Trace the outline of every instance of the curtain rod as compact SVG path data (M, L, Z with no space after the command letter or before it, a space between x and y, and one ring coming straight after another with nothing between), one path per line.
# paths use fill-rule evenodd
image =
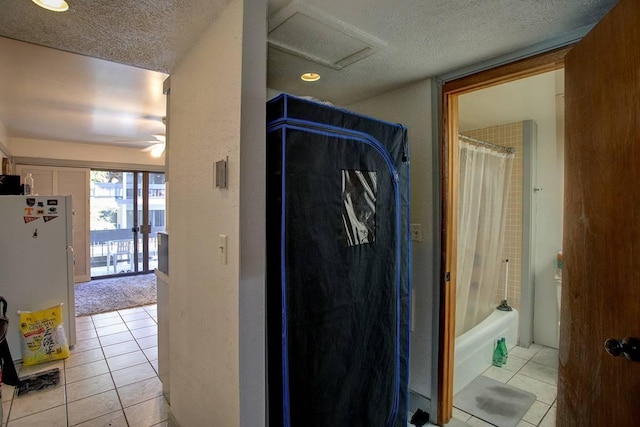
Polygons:
M489 147L499 151L508 152L506 153L513 154L516 150L512 147L507 147L496 144L489 142L480 140L470 137L464 135L459 133L459 138L466 140L470 142Z

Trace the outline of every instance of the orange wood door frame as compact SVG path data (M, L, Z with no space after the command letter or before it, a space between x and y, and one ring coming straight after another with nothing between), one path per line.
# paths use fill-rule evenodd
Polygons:
M458 166L457 145L458 123L458 95L563 68L564 58L570 47L564 47L444 83L442 90L442 132L440 144L441 150L441 240L442 244L440 265L442 273L440 282L438 353L437 418L436 422L440 425L446 424L452 418L453 396L453 377L455 333L457 228L458 190Z

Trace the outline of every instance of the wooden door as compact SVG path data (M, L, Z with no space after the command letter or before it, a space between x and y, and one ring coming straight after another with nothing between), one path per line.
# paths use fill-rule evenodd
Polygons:
M608 355L603 344L607 338L640 337L640 0L622 0L566 57L565 98L566 125L565 154L565 199L563 251L564 261L560 342L557 426L640 426L640 363Z

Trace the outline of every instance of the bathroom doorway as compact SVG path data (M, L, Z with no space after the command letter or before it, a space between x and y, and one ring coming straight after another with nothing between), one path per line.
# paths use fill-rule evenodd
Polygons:
M497 91L504 90L508 84L515 85L522 79L529 78L550 80L554 87L550 99L554 113L556 100L556 79L562 79L556 73L563 68L563 58L569 48L564 48L458 79L445 82L442 89L442 172L442 203L441 218L442 222L441 251L443 274L440 289L440 337L439 346L441 353L438 363L438 423L445 423L451 418L452 412L454 387L455 321L456 306L458 230L458 178L459 170L458 147L459 134L464 132L490 140L495 127L507 126L506 133L522 132L526 128L532 133L534 118L525 116L511 118L507 116L516 111L513 99L502 105L491 98ZM500 284L496 293L496 300L503 299L505 286L518 276L521 282L520 293L512 285L504 300L518 302L523 316L522 327L530 333L519 333L527 344L533 341L533 313L535 262L527 269L522 260L518 270L509 272L509 281L504 280L506 271L502 268ZM535 237L535 198L542 187L537 185L535 156L529 156L528 184L531 192L525 195L524 186L520 187L521 208L515 210L523 219L525 210L524 202L528 199L530 216L529 234ZM520 257L535 257L535 239L525 239L528 233L520 231L522 238L512 244L521 248ZM507 114L501 118L491 120L479 118L481 114L472 115L470 111L487 109L495 106L503 107ZM558 214L553 222L561 224L562 184L552 180L560 190ZM550 257L550 265L555 274L555 260L560 245L556 245ZM555 142L557 125L554 117L552 134ZM519 173L524 181L525 167L523 162ZM518 131L510 125L519 122L523 124ZM519 101L527 101L527 95L519 94ZM561 243L561 225L556 240ZM535 144L530 144L528 150L535 151ZM557 341L557 326L552 333ZM556 156L559 152L557 145L553 150ZM494 93L481 93L490 88ZM532 106L530 102L523 102L523 106ZM522 230L526 224L520 219ZM487 105L478 107L478 101ZM521 149L523 155L525 150L524 145ZM555 297L553 307L557 306ZM559 160L562 165L562 155Z
M458 126L460 134L514 149L514 159L508 191L500 274L495 283L495 293L490 305L495 306L504 300L519 313L518 337L520 345L527 347L533 342L558 349L558 289L561 281L557 261L562 246L562 216L564 157L564 71L563 68L462 94L458 98ZM506 279L506 259L509 266Z

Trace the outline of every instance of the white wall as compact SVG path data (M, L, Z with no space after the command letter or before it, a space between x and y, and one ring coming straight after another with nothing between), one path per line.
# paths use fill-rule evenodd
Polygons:
M432 341L434 334L432 323L433 309L438 306L433 300L433 248L434 210L436 201L433 196L433 170L431 112L431 84L428 79L397 90L347 106L348 109L384 120L403 124L408 127L408 138L410 146L411 224L421 224L422 232L422 242L412 241L411 278L411 285L413 289L413 310L414 328L411 334L410 374L410 389L426 397L431 398L432 383Z
M264 120L266 60L266 9L256 0L233 0L180 62L171 77L169 112L169 170L171 194L168 208L170 220L170 285L171 317L169 321L171 378L171 413L180 426L257 426L265 424L264 387L264 224L264 196L263 192L265 124ZM228 156L228 190L215 189L213 183L213 163ZM227 235L227 264L219 263L218 235ZM244 238L254 240L254 249L247 248ZM244 369L248 369L255 378L247 378ZM251 254L256 254L257 260L246 259ZM247 24L243 34L243 18Z
M266 240L266 187L264 183L266 174L266 115L267 13L267 2L260 0L244 0L242 91L240 164L240 276L239 286L240 384L240 426L257 427L266 425L266 347L265 326Z
M65 160L82 161L97 161L107 163L134 164L145 165L164 165L164 157L158 158L151 157L150 153L138 148L125 148L96 144L90 144L45 140L18 138L11 138L9 148L13 156L18 157L24 157Z
M535 195L537 207L533 218L536 223L536 247L534 271L535 277L534 321L533 339L536 343L555 348L559 347L557 292L555 277L556 255L562 247L564 160L564 97L555 95L558 93L557 80L562 80L564 75L563 69L554 73L553 82L545 92L545 101L544 108L554 113L547 120L539 122L536 165L537 181L534 186L542 189Z

